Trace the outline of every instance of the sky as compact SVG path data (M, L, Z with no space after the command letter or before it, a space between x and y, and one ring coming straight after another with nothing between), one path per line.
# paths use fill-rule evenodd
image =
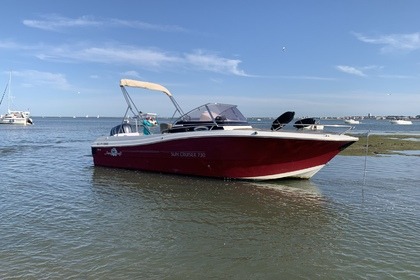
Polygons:
M214 0L210 1L182 0L175 1L105 0L66 1L62 0L3 0L0 35L0 90L5 93L11 72L10 99L6 97L0 106L0 114L6 111L10 100L12 109L30 110L32 116L124 116L126 107L119 85L120 79L133 79L161 84L169 90L185 112L208 102L235 104L248 117L276 117L285 111L295 111L297 116L320 116L395 115L414 116L420 113L420 0L351 0L293 0L286 1ZM161 93L128 88L140 111L156 113L161 116L172 116L173 106L169 99Z

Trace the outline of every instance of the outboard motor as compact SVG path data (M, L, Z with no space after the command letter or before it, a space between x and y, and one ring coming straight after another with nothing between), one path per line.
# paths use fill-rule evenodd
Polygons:
M313 118L303 118L305 119L301 119L295 122L294 127L298 129L303 129L304 127L308 127L308 126L316 124L316 120Z
M293 120L295 113L296 112L291 111L287 111L281 115L272 123L271 130L275 130L274 131L278 130L282 128L288 123Z
M130 133L132 132L132 128L130 124L126 123L115 126L111 129L110 136L112 136L121 133Z

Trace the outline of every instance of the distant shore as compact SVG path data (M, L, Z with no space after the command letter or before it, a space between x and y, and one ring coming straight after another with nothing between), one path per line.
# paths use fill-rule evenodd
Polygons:
M372 156L384 154L403 154L402 151L420 151L420 135L410 135L388 134L379 135L377 134L367 136L365 135L354 135L359 138L359 141L355 143L340 153L340 155L351 156L362 156L366 155L366 150L368 156Z

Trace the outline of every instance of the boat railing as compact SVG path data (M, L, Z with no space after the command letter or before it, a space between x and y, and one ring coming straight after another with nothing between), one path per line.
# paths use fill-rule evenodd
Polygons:
M320 124L325 128L336 128L343 129L343 131L337 132L336 133L340 135L344 134L355 128L354 126L349 125L333 124Z
M351 130L355 128L355 127L350 125L334 124L323 124L318 122L314 124L298 124L293 125L294 129L298 131L298 132L307 133L311 132L314 133L327 133L325 132L341 135L346 133ZM286 130L290 131L293 130L291 127L286 125L287 126L281 126L276 129L272 130L275 131ZM328 131L325 130L327 129Z

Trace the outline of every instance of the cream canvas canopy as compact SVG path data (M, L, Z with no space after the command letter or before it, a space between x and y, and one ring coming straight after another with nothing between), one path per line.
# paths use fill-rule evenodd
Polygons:
M162 86L158 84L154 83L140 81L128 79L121 79L120 84L121 87L127 86L130 87L134 87L147 89L151 90L160 91L164 93L168 96L171 97L172 95L169 91L169 90Z

